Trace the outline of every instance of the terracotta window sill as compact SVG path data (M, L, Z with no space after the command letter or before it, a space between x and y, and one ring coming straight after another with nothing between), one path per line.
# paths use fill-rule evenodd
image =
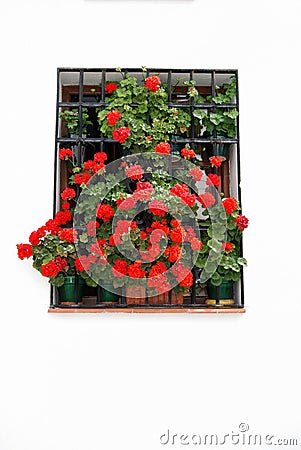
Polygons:
M228 308L220 306L222 307L208 308L168 308L164 307L150 308L136 307L122 308L78 308L74 307L68 308L49 308L48 311L50 313L57 313L61 314L76 313L118 313L122 314L127 313L149 313L147 314L174 313L205 314L241 314L246 312L245 308Z

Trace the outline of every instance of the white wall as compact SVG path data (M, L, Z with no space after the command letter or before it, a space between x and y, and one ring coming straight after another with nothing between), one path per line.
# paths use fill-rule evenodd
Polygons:
M85 0L5 0L1 6L1 177L2 193L1 230L2 239L0 333L1 350L0 391L0 450L153 450L170 447L159 444L159 438L168 428L178 433L236 433L241 422L249 423L250 433L274 434L279 437L298 437L300 446L300 323L301 319L299 275L300 227L298 218L300 165L299 119L300 87L300 1L260 0L245 2L238 0L93 1ZM237 316L139 315L48 315L49 291L47 281L31 268L27 261L18 261L14 244L26 241L29 234L51 216L52 205L56 78L57 66L92 67L138 66L142 65L162 67L238 68L240 80L242 189L244 212L250 219L250 227L245 233L245 255L250 262L245 277L246 314ZM220 448L234 448L230 443Z

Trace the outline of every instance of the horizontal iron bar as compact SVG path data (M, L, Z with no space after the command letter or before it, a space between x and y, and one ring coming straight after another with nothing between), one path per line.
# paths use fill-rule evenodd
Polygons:
M153 68L147 68L148 72L157 72L166 73L170 72L175 73L185 73L189 74L192 70L194 73L209 74L215 73L220 74L235 74L239 71L236 69L175 69ZM79 71L88 72L103 72L101 71L117 73L116 68L58 68L58 73L65 72L81 72ZM121 69L122 72L127 71L127 73L132 72L143 73L141 66L140 68Z
M227 139L213 138L213 137L209 139L207 138L191 138L175 139L171 139L171 142L184 143L236 143L239 141L235 138L225 138ZM109 138L85 138L84 140L83 138L84 143L106 142L111 143L116 143L118 142L114 140ZM77 141L76 139L72 138L65 138L59 137L61 138L57 138L57 142L60 143L76 143Z
M86 107L93 107L95 108L103 106L105 107L109 105L109 103L103 102L87 102L84 101L80 102L59 102L58 107L67 107L78 108L79 106ZM237 108L238 104L222 104L216 105L218 104L195 103L194 101L193 106L194 108L199 109L222 108L220 109L227 108ZM167 102L168 107L177 108L187 108L187 109L191 107L191 103L188 101L184 103ZM133 107L138 107L139 105L135 103L129 105Z

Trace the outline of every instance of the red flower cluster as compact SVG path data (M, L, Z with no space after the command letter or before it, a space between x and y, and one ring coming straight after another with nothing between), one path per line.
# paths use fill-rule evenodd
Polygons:
M117 141L122 144L123 143L124 143L126 139L130 136L130 129L127 127L120 127L122 128L117 128L113 131L112 136L113 134L113 139Z
M213 156L209 158L209 160L212 166L219 167L220 167L222 163L224 160L225 159L218 156Z
M191 286L193 282L193 277L191 272L189 268L185 266L181 261L177 262L172 266L171 270L176 279L180 284L180 286L187 288Z
M95 161L99 163L105 163L103 162L107 160L107 158L108 158L106 153L104 152L99 152L95 153L93 158L94 160Z
M119 209L127 211L132 208L136 205L136 199L134 195L132 195L123 200L116 202Z
M42 226L44 227L40 227L37 231L33 231L30 235L29 237L29 241L32 245L36 246L40 243L40 239L46 235L46 227Z
M112 216L113 217L114 215L114 210L110 205L106 204L100 204L97 208L96 212L96 216L104 222L109 222Z
M58 267L60 271L64 271L64 270L69 268L68 263L66 259L58 256L58 257L55 258L55 263L57 267Z
M249 223L249 219L247 217L240 214L236 219L235 217L235 222L239 230L242 231L246 228L248 227Z
M96 227L97 228L99 227L99 223L96 221L89 221L87 224L87 231L90 237L91 236L95 236L96 231Z
M72 150L71 149L67 149L63 148L59 150L59 158L62 160L67 160L68 158L73 156L74 154Z
M77 237L77 231L72 228L66 228L59 232L59 235L60 239L68 242L73 243L76 241Z
M190 169L188 173L192 176L195 181L201 181L202 178L204 173L199 167L197 167Z
M218 175L214 174L208 174L206 181L206 184L210 186L213 186L218 187L220 184L220 179Z
M86 184L84 185L88 184L88 183L92 177L92 175L87 171L83 172L85 173L79 173L74 176L74 183L79 185Z
M110 94L116 90L118 86L116 83L112 82L108 83L107 82L105 89L109 94Z
M69 210L71 206L69 202L63 202L61 206L62 210Z
M168 212L168 208L164 203L163 201L153 200L149 202L148 207L152 214L159 216L163 216Z
M222 244L221 247L221 248L227 252L229 252L233 250L233 244L230 242L226 242Z
M180 197L182 203L188 205L190 207L194 206L195 202L196 202L197 198L195 194L191 194L185 193Z
M85 162L84 163L84 169L87 171L90 171L93 175L104 168L104 164L102 163L103 162L99 163L94 160L89 160ZM90 176L90 177L89 177L87 172L85 172L84 175L86 178L88 182L91 178L91 174L89 174Z
M145 87L149 89L153 92L157 92L160 88L161 81L159 77L157 76L151 76L147 78L146 77L145 83Z
M205 192L205 193L198 196L198 200L201 204L203 208L207 208L212 206L215 204L215 200L214 196L210 193L209 192Z
M146 275L146 271L141 268L141 261L135 261L133 264L129 265L128 264L127 272L128 276L129 276L132 278L141 278L145 276Z
M165 154L169 155L171 152L171 148L169 143L165 142L161 142L157 144L154 150L156 153Z
M186 147L181 150L181 156L188 160L195 158L195 154L194 150L191 149L187 147Z
M60 267L55 263L56 262L52 260L46 264L43 264L41 267L41 272L43 276L48 277L56 277L60 270Z
M176 243L182 243L184 240L184 230L181 228L183 227L175 227L174 229L170 231L169 235L171 240Z
M121 113L116 109L115 110L107 114L106 113L107 122L109 126L114 126L121 117Z
M164 254L170 262L174 262L181 258L182 252L182 251L181 247L176 244L172 244L174 245L168 247L165 249Z
M125 173L127 176L133 180L137 180L141 179L144 173L144 171L142 167L138 164L135 164L126 168Z
M115 260L111 270L112 270L112 275L118 278L120 278L124 277L127 273L127 262L123 260L117 259L119 260Z
M163 262L158 261L158 262L155 263L150 270L149 274L149 278L157 277L161 275L167 271L167 268Z
M28 258L32 256L32 246L29 244L17 244L17 248L18 258L22 260L25 258Z
M238 204L235 198L231 197L227 198L224 198L222 201L222 203L224 207L227 214L231 214L237 209L238 205Z
M54 221L57 226L64 225L68 223L68 222L72 220L72 216L70 212L71 211L61 211L57 212L54 218Z
M187 194L189 193L189 189L187 185L183 184L177 184L170 189L170 194L173 195L180 197L181 197L185 194Z
M153 187L151 183L147 182L137 182L136 187L136 191L135 189L134 195L137 200L141 200L141 201L145 200L149 200L151 196L153 189Z
M90 254L87 256L84 255L77 258L74 260L75 267L78 271L82 272L90 269L91 264L95 263L97 261L97 257L95 255L91 254Z
M76 197L76 193L74 189L70 188L66 187L68 188L65 188L63 192L61 193L61 197L63 200L72 199Z

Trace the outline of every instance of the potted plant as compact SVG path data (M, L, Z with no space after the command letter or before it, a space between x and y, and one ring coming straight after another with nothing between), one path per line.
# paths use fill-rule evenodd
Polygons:
M160 296L173 288L173 303L183 302L182 296L193 283L191 268L193 259L202 245L196 234L195 230L179 220L174 219L174 214L181 218L185 216L188 205L194 217L198 208L196 195L192 193L188 186L180 184L161 168L160 154L153 153L146 161L144 169L138 163L132 164L127 157L122 159L118 169L115 167L114 178L123 180L107 190L106 178L94 179L92 186L88 175L87 190L81 173L77 173L74 182L82 182L81 202L76 205L76 214L82 218L82 232L79 237L83 255L92 254L96 259L89 264L89 269L93 275L93 279L101 284L104 279L112 279L114 291L126 288L129 303L145 303L146 294L150 304L168 303L168 296ZM134 183L129 190L128 177ZM166 199L167 191L171 197L167 204ZM110 271L106 273L106 263L109 263ZM181 244L185 246L182 259ZM134 300L139 292L140 301ZM92 223L90 217L97 217ZM139 210L143 210L143 215L139 215ZM122 253L118 247L122 244ZM121 218L117 215L122 212ZM139 181L147 179L151 181ZM192 176L187 174L192 180Z
M61 228L70 217L68 211L57 213L54 219L48 220L45 225L32 232L29 237L29 244L17 244L18 257L21 259L32 257L33 267L41 273L45 277L49 279L50 284L59 288L60 301L65 302L74 302L77 291L77 300L81 302L85 282L94 285L87 275L82 273L81 264L77 256L74 244L76 237L76 231L72 228Z
M226 198L221 194L222 200L221 204L212 201L202 213L206 216L211 216L201 223L205 229L202 234L202 239L203 245L197 261L196 266L203 269L202 277L203 281L207 279L208 303L215 303L217 298L221 300L220 304L228 304L234 303L233 298L233 284L240 280L243 267L247 266L247 260L241 256L241 248L242 236L244 229L248 227L249 221L245 216L241 214L241 209L238 200L232 197ZM222 216L225 216L226 226L219 225ZM216 223L213 231L212 223ZM211 257L208 256L211 251Z
M216 139L215 154L218 156L227 157L230 145L229 143L223 143L222 141L228 138L232 139L236 137L237 131L236 120L238 116L238 112L236 108L218 107L218 105L225 105L232 104L235 102L236 90L236 77L232 77L230 83L225 83L222 87L216 86L217 95L213 96L207 96L204 102L197 92L195 95L199 103L208 103L217 105L216 107L212 108L212 106L204 109L196 109L193 114L199 121L201 128L201 134L211 139Z
M70 137L75 138L77 138L79 134L79 114L78 109L73 109L71 110L66 110L59 112L59 116L65 123ZM88 125L93 125L91 121L89 119L88 109L83 107L82 112L82 135L86 136L87 132Z
M136 78L128 74L124 75L118 84L110 83L106 85L106 90L108 94L105 100L108 105L105 109L98 111L98 119L101 132L107 137L112 138L117 141L130 153L137 153L149 151L153 151L157 144L161 142L169 142L171 136L185 133L190 125L190 115L181 108L170 108L168 105L168 96L167 87L161 81L159 76L155 75L146 77L146 70L144 67L142 72L144 83L139 85ZM109 85L114 85L114 89L107 89Z

